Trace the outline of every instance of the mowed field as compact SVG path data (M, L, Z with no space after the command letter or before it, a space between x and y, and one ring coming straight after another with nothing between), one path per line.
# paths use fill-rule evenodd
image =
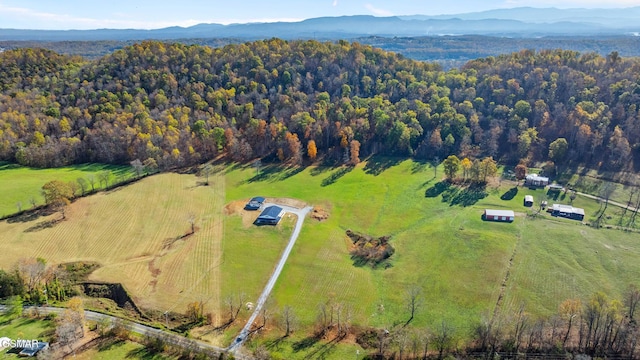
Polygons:
M28 209L32 207L31 203L31 199L35 200L36 205L40 205L44 204L44 199L41 193L41 189L44 184L53 180L58 180L66 182L76 182L78 178L85 178L85 180L90 176L94 176L95 180L95 189L99 189L103 187L98 180L97 174L103 171L110 171L112 174L111 181L113 182L123 175L129 176L131 172L131 167L127 166L117 166L98 164L84 164L58 168L44 169L30 168L12 164L0 163L0 204L0 216L10 215L18 212L18 203L21 203L22 209ZM87 183L90 190L91 185Z
M411 161L377 160L373 163L359 165L351 171L340 169L308 168L302 171L265 169L257 176L254 168L230 168L227 174L227 202L255 193L268 196L297 198L328 210L331 216L323 222L308 219L273 294L275 308L292 305L303 325L311 326L316 319L320 303L339 303L351 309L353 323L383 327L401 325L410 318L405 305L406 290L415 285L422 289L423 303L412 322L413 326L435 329L444 320L455 328L458 338L469 337L474 324L493 315L500 294L505 295L497 313L506 315L515 311L523 304L533 317L553 315L562 301L569 298L588 299L595 291L604 291L619 300L628 285L640 279L640 245L637 234L605 229L597 230L572 220L554 218L545 213L536 218L526 217L537 209L523 207L524 194L537 195L535 191L520 187L514 197L505 200L501 198L515 183L493 184L486 189L487 196L466 208L441 195L427 196L442 176L441 170L435 179L432 167ZM391 244L397 249L387 270L355 266L349 255L350 243L344 232L348 229L374 236L391 235ZM480 217L485 208L514 210L518 215L513 223L483 222ZM573 203L586 209L588 219L593 217L599 206L593 199L579 198ZM508 272L509 276L503 290L503 282ZM281 352L287 354L286 345Z
M0 267L8 270L22 257L41 257L54 264L75 261L94 261L103 265L90 276L94 280L122 283L133 296L139 306L166 311L186 312L188 302L203 301L207 310L217 314L220 301L220 264L222 259L223 215L225 183L221 177L211 176L211 186L199 186L195 176L168 173L149 177L128 186L78 199L67 208L67 219L49 227L45 225L60 218L60 213L26 222L15 219L0 222L1 248ZM196 234L184 237L190 230L189 216L195 217Z
M100 262L105 265L92 275L95 280L122 282L142 306L184 313L188 302L204 301L206 312L212 312L221 320L226 320L225 298L244 294L245 301L255 302L282 252L296 219L288 215L277 227L251 225L255 212L242 211L242 204L251 196L297 199L325 210L330 216L322 222L309 217L274 290L269 306L275 314L286 305L293 307L301 329L281 343L277 351L286 358L310 357L314 348L293 350L295 342L304 339L316 319L320 304L340 304L354 324L387 328L401 326L410 318L405 304L406 290L417 285L421 290L421 304L410 326L434 329L444 321L454 327L457 339L468 338L475 323L494 314L510 315L524 304L530 316L551 316L565 298L586 299L597 290L619 299L628 285L640 279L640 245L637 233L592 228L575 221L554 218L544 213L535 218L527 216L538 209L523 207L523 197L530 193L538 200L537 191L520 187L513 193L513 182L493 183L485 189L486 196L477 197L455 190L440 189L441 169L435 177L433 167L409 160L375 159L351 169L312 167L288 169L267 165L257 175L255 167L229 166L212 176L210 187L198 186L195 175L160 174L119 189L78 200L69 207L68 219L48 229L37 225L59 215L28 222L0 222L3 256L0 267L11 267L19 257L41 256L52 262L83 260ZM396 250L387 269L355 265L349 254L350 241L344 232L348 229L376 237L389 235ZM480 217L484 209L514 209L517 219L512 223L483 222ZM579 197L573 203L586 209L586 219L592 219L600 205L593 200ZM217 342L232 340L249 312L242 310L239 320ZM355 345L339 345L328 358L336 358L353 352ZM196 214L196 234L179 240L189 229L188 214ZM271 335L278 337L278 328Z

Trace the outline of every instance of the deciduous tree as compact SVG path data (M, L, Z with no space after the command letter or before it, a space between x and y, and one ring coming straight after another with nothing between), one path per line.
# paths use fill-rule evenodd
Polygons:
M443 161L443 165L446 178L450 180L454 179L456 175L460 168L460 161L458 157L454 155L450 155Z
M62 215L62 220L66 218L65 214L65 210L66 206L70 204L70 201L73 197L73 193L71 188L68 183L63 182L58 180L54 180L43 185L42 189L46 204L54 209L61 211Z

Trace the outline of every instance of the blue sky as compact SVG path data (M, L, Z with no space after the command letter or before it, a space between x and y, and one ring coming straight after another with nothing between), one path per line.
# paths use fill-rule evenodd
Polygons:
M590 8L604 8L640 6L640 0L565 0L561 1L545 0L378 0L244 0L229 1L209 0L182 0L178 1L146 0L108 0L104 1L82 0L0 0L0 28L35 29L86 29L109 28L134 28L149 29L173 26L190 26L200 23L233 23L287 21L296 21L321 16L366 15L382 16L423 14L427 15L450 14L523 6L569 8L583 7Z

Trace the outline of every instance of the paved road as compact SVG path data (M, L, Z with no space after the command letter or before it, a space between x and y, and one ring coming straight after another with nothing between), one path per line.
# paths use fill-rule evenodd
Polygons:
M235 341L228 347L228 351L233 352L235 355L237 349L242 345L249 335L253 323L264 305L270 294L298 237L306 216L312 209L312 207L308 206L302 209L295 208L290 206L268 203L264 204L265 208L272 205L276 205L284 209L287 213L291 213L297 215L297 222L287 245L279 261L277 266L254 307L254 311Z
M154 338L161 338L166 342L175 345L185 347L196 347L201 350L208 351L212 351L219 354L227 352L227 349L215 346L204 342L191 339L155 328L127 320L122 320L125 327L129 330L138 334ZM106 319L113 323L120 318L92 311L85 310L85 319L92 321L98 321ZM67 309L54 307L38 307L38 310L43 313L55 313L60 315ZM248 360L253 358L245 356L240 354L235 354L235 359ZM6 311L6 306L0 304L0 311ZM26 306L23 310L29 310L32 306Z

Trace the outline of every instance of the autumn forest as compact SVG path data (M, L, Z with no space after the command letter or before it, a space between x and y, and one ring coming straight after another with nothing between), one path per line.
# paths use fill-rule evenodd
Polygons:
M605 57L562 50L528 51L470 61L461 68L444 71L436 64L420 62L364 45L346 42L288 41L274 39L216 48L175 43L141 42L93 61L40 49L19 49L0 52L0 160L38 167L51 167L83 162L126 163L137 160L164 170L199 163L223 154L240 163L260 158L296 164L322 159L330 163L354 162L373 154L440 160L452 154L473 159L489 157L508 164L550 161L615 171L631 170L640 159L640 108L640 58L623 58L614 52Z

